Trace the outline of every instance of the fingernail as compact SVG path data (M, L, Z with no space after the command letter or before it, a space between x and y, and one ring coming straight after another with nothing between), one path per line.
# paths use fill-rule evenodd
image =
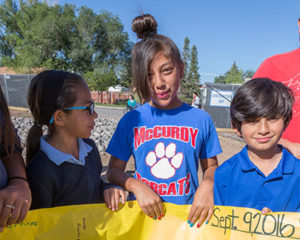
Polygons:
M200 228L200 224L197 224L197 228Z
M158 217L159 220L161 220L161 217Z
M152 218L155 220L158 218L154 217Z
M209 221L207 221L205 222L207 225Z
M154 217L150 216L148 217L152 218Z
M165 217L163 216L165 215L161 215L161 218Z
M194 225L194 223L192 223L191 222L190 227L193 227Z
M191 223L189 219L187 222L189 225Z

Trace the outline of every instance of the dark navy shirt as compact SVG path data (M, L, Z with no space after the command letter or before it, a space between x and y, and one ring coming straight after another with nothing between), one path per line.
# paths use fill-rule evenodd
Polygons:
M300 212L300 160L291 155L286 149L281 146L282 150L282 158L276 168L266 177L251 161L248 156L247 145L243 150L226 161L219 167L217 169L215 173L214 196L215 205L219 205L254 208L260 210L262 210L265 206L276 212Z
M68 205L98 203L104 202L103 191L107 188L111 187L111 185L103 182L100 176L102 169L101 159L97 148L94 142L90 139L84 139L83 141L92 147L92 149L85 158L85 165L76 164L66 161L58 165L51 160L49 158L43 151L39 149L27 166L27 175L32 194L32 200L31 209L34 209L51 207Z

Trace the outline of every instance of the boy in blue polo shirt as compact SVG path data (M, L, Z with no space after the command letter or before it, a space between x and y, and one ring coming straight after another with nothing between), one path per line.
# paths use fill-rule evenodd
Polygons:
M296 158L278 143L284 130L287 126L292 116L292 107L294 102L294 98L291 90L283 84L264 78L259 79L254 79L243 84L238 90L232 101L230 109L233 128L238 135L243 138L247 145L238 153L226 161L216 170L214 184L214 201L216 205L222 205L253 208L260 210L265 209L269 209L272 211L291 212L300 211L300 160Z

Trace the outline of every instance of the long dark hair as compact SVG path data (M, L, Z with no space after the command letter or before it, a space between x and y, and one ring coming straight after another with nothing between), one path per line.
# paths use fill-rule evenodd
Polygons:
M148 71L154 58L158 52L162 52L167 58L171 59L173 63L177 64L181 64L182 60L178 49L175 43L169 38L163 35L157 34L157 23L153 16L149 14L144 14L133 19L132 24L132 29L137 35L137 37L142 40L138 42L134 45L132 52L132 64L133 86L136 90L140 99L144 102L149 100L150 96L150 90L148 78Z
M19 142L17 139L16 133L15 133L13 125L11 121L10 115L7 103L3 92L1 86L0 87L0 112L1 110L0 117L1 126L0 129L0 144L1 148L4 147L5 152L9 155L13 153L15 149L16 143L18 146Z
M76 101L78 86L86 85L81 76L69 72L53 70L48 70L40 73L31 80L27 97L27 100L29 107L34 119L34 125L30 129L27 137L26 156L26 165L28 163L40 146L40 138L43 134L42 127L44 125L48 126L48 134L52 134L54 130L53 124L50 124L50 120L56 110L71 107ZM63 111L68 112L68 109Z

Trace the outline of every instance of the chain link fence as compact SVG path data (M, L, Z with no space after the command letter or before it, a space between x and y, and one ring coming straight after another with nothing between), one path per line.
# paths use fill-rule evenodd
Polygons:
M236 91L242 84L225 84L205 83L201 91L201 101L202 109L209 113L214 123L215 127L220 128L231 128L230 109L230 104L233 97Z
M26 97L28 89L31 79L35 76L34 74L22 75L13 75L4 74L0 75L0 84L5 95L7 102L9 106L24 107L28 107L26 99Z

